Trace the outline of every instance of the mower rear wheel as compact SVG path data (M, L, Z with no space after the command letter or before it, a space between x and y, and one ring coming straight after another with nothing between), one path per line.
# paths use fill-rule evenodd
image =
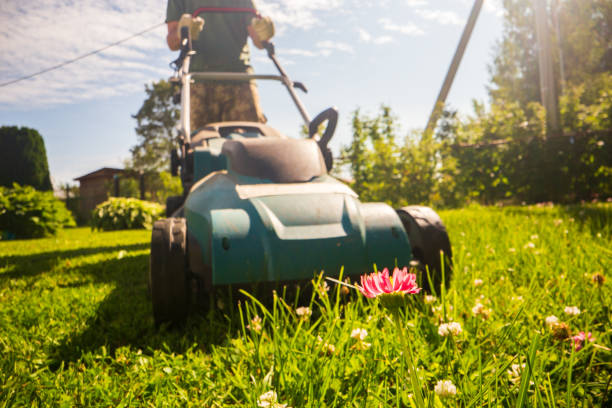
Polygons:
M187 233L186 222L184 218L169 218L155 222L153 227L149 271L149 285L151 293L154 319L157 326L163 323L177 324L183 322L187 318L189 304L187 272Z
M422 283L424 290L431 292L429 281L427 277L426 268L429 270L429 275L435 289L436 293L439 293L442 281L442 271L444 271L444 276L445 286L448 287L452 273L452 253L450 241L445 227L438 214L429 207L419 206L409 206L396 210L402 222L409 239L412 250L412 254L415 259L420 262L423 273ZM443 252L444 266L442 270L442 265L440 252Z

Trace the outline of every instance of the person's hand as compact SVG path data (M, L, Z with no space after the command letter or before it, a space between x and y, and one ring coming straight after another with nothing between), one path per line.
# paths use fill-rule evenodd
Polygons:
M193 40L198 40L199 35L203 28L205 23L203 19L199 16L194 18L191 14L183 14L180 19L178 25L178 34L180 37L181 27L188 27L190 32L191 38Z
M253 18L251 24L260 42L266 42L270 40L274 35L275 31L274 25L272 21L269 17L265 17L261 18Z

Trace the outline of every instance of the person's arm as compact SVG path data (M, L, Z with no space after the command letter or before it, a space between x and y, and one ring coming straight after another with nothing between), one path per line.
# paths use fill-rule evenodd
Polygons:
M180 46L180 39L178 33L178 21L168 21L167 24L168 33L166 38L168 46L170 50L175 51L179 50Z

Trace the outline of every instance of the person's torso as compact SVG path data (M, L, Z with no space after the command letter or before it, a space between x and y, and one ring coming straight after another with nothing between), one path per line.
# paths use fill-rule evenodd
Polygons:
M205 20L204 28L197 39L191 43L196 53L191 59L190 72L226 71L235 72L246 72L250 67L250 53L247 41L248 35L247 27L253 17L252 13L242 12L221 13L217 12L202 12L197 14ZM182 12L192 14L198 9L210 7L217 8L253 8L252 0L173 0L178 7L183 7Z

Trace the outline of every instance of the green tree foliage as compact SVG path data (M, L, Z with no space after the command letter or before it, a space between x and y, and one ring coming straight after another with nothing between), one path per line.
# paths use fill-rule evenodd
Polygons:
M554 0L549 2L548 23L554 70L558 93L561 94L561 88L585 85L584 102L590 104L596 103L596 96L601 86L602 77L612 69L612 52L610 46L610 38L612 34L612 3L607 0ZM494 101L519 102L524 110L529 103L540 101L538 57L538 50L533 0L504 0L505 19L503 36L497 47L495 58L490 70L491 80L490 94ZM563 67L566 83L561 83L561 67Z
M129 167L135 170L147 172L155 171L160 172L169 168L169 152L175 145L173 135L175 126L180 116L180 112L173 103L172 98L175 90L168 81L161 80L145 86L147 97L137 114L132 116L137 122L136 132L138 139L138 144L131 149L132 156Z
M12 188L0 187L0 235L0 239L8 237L23 238L37 238L55 234L61 228L75 225L74 220L62 201L55 198L52 192L40 192L29 186L21 186L15 183Z
M47 191L52 190L45 147L42 136L34 129L23 127L0 127L0 186L10 187L15 183L31 186L38 190Z
M147 97L137 114L133 116L137 123L136 132L138 136L138 144L131 149L132 157L126 164L126 168L136 173L142 172L144 176L145 192L145 199L164 203L168 196L182 194L182 187L179 177L172 177L168 171L170 149L177 147L173 136L176 125L180 117L180 111L176 107L172 100L175 90L171 84L163 79L150 85L145 86ZM126 197L141 197L137 179L123 178L120 183L120 195Z
M471 202L490 204L502 202L540 202L545 201L568 202L612 197L612 133L609 112L612 105L610 88L600 91L599 104L587 105L580 103L581 88L576 88L561 103L562 117L573 125L573 134L546 138L545 129L545 112L539 103L531 103L524 110L518 102L503 104L493 104L488 111L482 104L475 104L475 116L461 119L453 112L445 112L435 137L418 132L411 132L401 144L397 143L395 120L389 108L383 107L376 117L368 117L356 111L353 117L353 141L344 148L340 163L353 176L352 186L363 201L384 201L396 208L408 204L428 204L438 206L459 206Z
M399 206L418 202L429 202L434 191L436 171L436 152L433 141L415 133L405 137L403 145L398 145L396 120L389 107L382 106L379 115L371 117L361 114L358 110L354 112L352 121L353 137L351 144L343 149L339 164L347 168L353 178L352 187L364 201L383 201L395 206Z

